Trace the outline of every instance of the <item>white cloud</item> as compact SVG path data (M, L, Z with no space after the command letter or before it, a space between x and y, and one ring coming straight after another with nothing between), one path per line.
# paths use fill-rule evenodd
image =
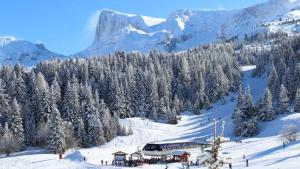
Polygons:
M90 43L92 42L94 38L97 25L99 17L101 10L98 10L92 14L87 21L84 28L84 39L90 42Z
M99 9L98 11L94 12L89 18L87 23L85 27L85 30L89 32L95 32L96 27L98 22L99 16L101 11Z

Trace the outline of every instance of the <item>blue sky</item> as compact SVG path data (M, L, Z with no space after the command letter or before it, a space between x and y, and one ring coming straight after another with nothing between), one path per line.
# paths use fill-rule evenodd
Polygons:
M91 21L96 12L100 9L106 8L128 13L139 14L149 16L166 18L169 13L177 9L189 8L192 9L233 9L245 7L258 3L268 1L266 0L183 0L0 0L0 36L8 35L34 42L41 42L45 44L48 49L66 55L72 54L81 50L89 46L93 39L93 31L91 31Z

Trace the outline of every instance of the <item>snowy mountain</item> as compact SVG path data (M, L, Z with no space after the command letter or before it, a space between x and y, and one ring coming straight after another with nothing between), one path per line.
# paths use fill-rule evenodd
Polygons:
M280 27L277 29L261 26L263 24L276 21L283 17L292 17L297 16L300 2L293 0L270 0L270 1L250 7L242 9L230 10L192 10L186 9L175 11L166 19L148 17L122 13L106 9L101 11L97 27L94 41L90 47L83 51L74 55L85 56L98 55L107 54L117 50L132 51L139 51L148 52L151 48L155 48L161 51L178 51L190 48L198 45L220 40L237 39L242 39L245 34L252 35L264 32L285 29L290 31L290 27Z
M17 39L13 37L9 37L5 36L7 37L0 37L0 64L14 64L19 63L28 66L33 66L37 64L38 62L52 58L61 58L65 56L50 51L42 44L35 44L31 42L24 40L17 40Z
M273 32L283 31L283 32L291 34L292 33L298 33L300 30L300 6L294 8L293 9L284 15L270 22L269 22L259 25L266 28L270 31Z

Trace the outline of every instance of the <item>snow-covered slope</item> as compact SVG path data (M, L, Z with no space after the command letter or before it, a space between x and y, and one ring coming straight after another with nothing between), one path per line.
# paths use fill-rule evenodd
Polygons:
M295 33L299 33L300 31L300 6L294 8L293 9L284 15L270 22L269 22L262 24L261 25L261 26L266 28L270 31L272 32L276 32L281 31L290 34Z
M110 165L113 158L112 153L121 150L129 154L144 146L148 142L167 142L190 141L199 138L208 137L212 137L212 119L215 118L218 122L218 126L220 126L220 120L226 120L225 132L225 136L230 138L232 141L222 144L222 154L230 158L234 169L241 169L245 168L245 161L242 157L244 153L249 160L249 169L275 169L279 168L286 169L298 169L300 164L300 158L299 154L300 146L300 141L288 145L282 149L282 144L278 137L278 133L284 124L291 124L300 125L300 114L295 113L283 115L272 121L260 124L260 134L252 138L237 138L232 135L232 121L231 117L235 104L232 99L236 94L232 93L224 99L225 102L218 102L214 104L212 109L203 111L201 115L193 115L187 112L182 115L182 120L176 125L172 125L156 123L146 119L136 118L122 119L121 123L128 128L130 125L134 134L130 136L118 137L103 146L76 150L71 150L66 153L63 160L58 160L58 155L48 154L44 151L39 149L29 149L26 151L14 154L11 158L0 158L0 168L11 169L18 169L22 168L33 169L46 169L50 168L69 169L95 169L99 168L110 169L116 168ZM260 78L252 78L251 73L255 66L248 66L241 69L244 73L243 87L250 85L254 101L257 101L265 88L267 76L263 76ZM147 165L138 168L151 169L165 168L165 164L160 164L156 165ZM174 164L169 164L169 169L174 169L183 168L179 162ZM109 166L101 166L101 160L107 161ZM191 155L191 160L195 162L197 153ZM242 143L235 143L235 139L243 139ZM205 167L191 167L190 168L204 169ZM83 157L86 157L86 163L83 162ZM220 133L220 127L217 132Z
M7 64L14 64L19 63L28 66L33 66L37 63L41 61L53 58L62 58L65 56L50 51L42 44L35 44L31 42L23 40L17 40L16 38L12 37L0 37L0 65Z
M190 10L186 9L173 12L167 19L154 18L122 13L110 10L104 10L100 13L94 41L92 45L85 50L74 55L86 56L107 54L117 50L132 51L138 50L139 51L148 52L151 48L155 48L161 51L178 51L190 48L202 44L223 39L230 39L243 38L245 34L252 35L270 30L274 31L275 29L271 29L261 26L266 23L272 22L286 15L298 15L298 11L292 11L299 7L300 1L280 0L270 0L270 1L247 8L234 10ZM281 30L277 28L276 31Z

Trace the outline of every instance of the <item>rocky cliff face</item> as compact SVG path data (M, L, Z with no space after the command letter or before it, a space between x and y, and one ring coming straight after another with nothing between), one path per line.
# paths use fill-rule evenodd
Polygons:
M122 13L110 10L102 10L99 16L99 21L96 30L95 40L90 47L83 51L75 54L81 56L89 56L107 54L117 50L123 50L127 52L136 51L148 52L151 48L155 48L160 51L178 51L190 48L198 45L220 40L225 39L237 38L239 39L243 38L245 34L252 35L256 33L261 33L270 30L266 27L259 26L263 23L271 22L283 16L295 8L300 5L299 1L285 0L270 0L270 1L247 8L235 10L203 10L193 11L188 9L175 11L166 19L154 18L136 15Z

